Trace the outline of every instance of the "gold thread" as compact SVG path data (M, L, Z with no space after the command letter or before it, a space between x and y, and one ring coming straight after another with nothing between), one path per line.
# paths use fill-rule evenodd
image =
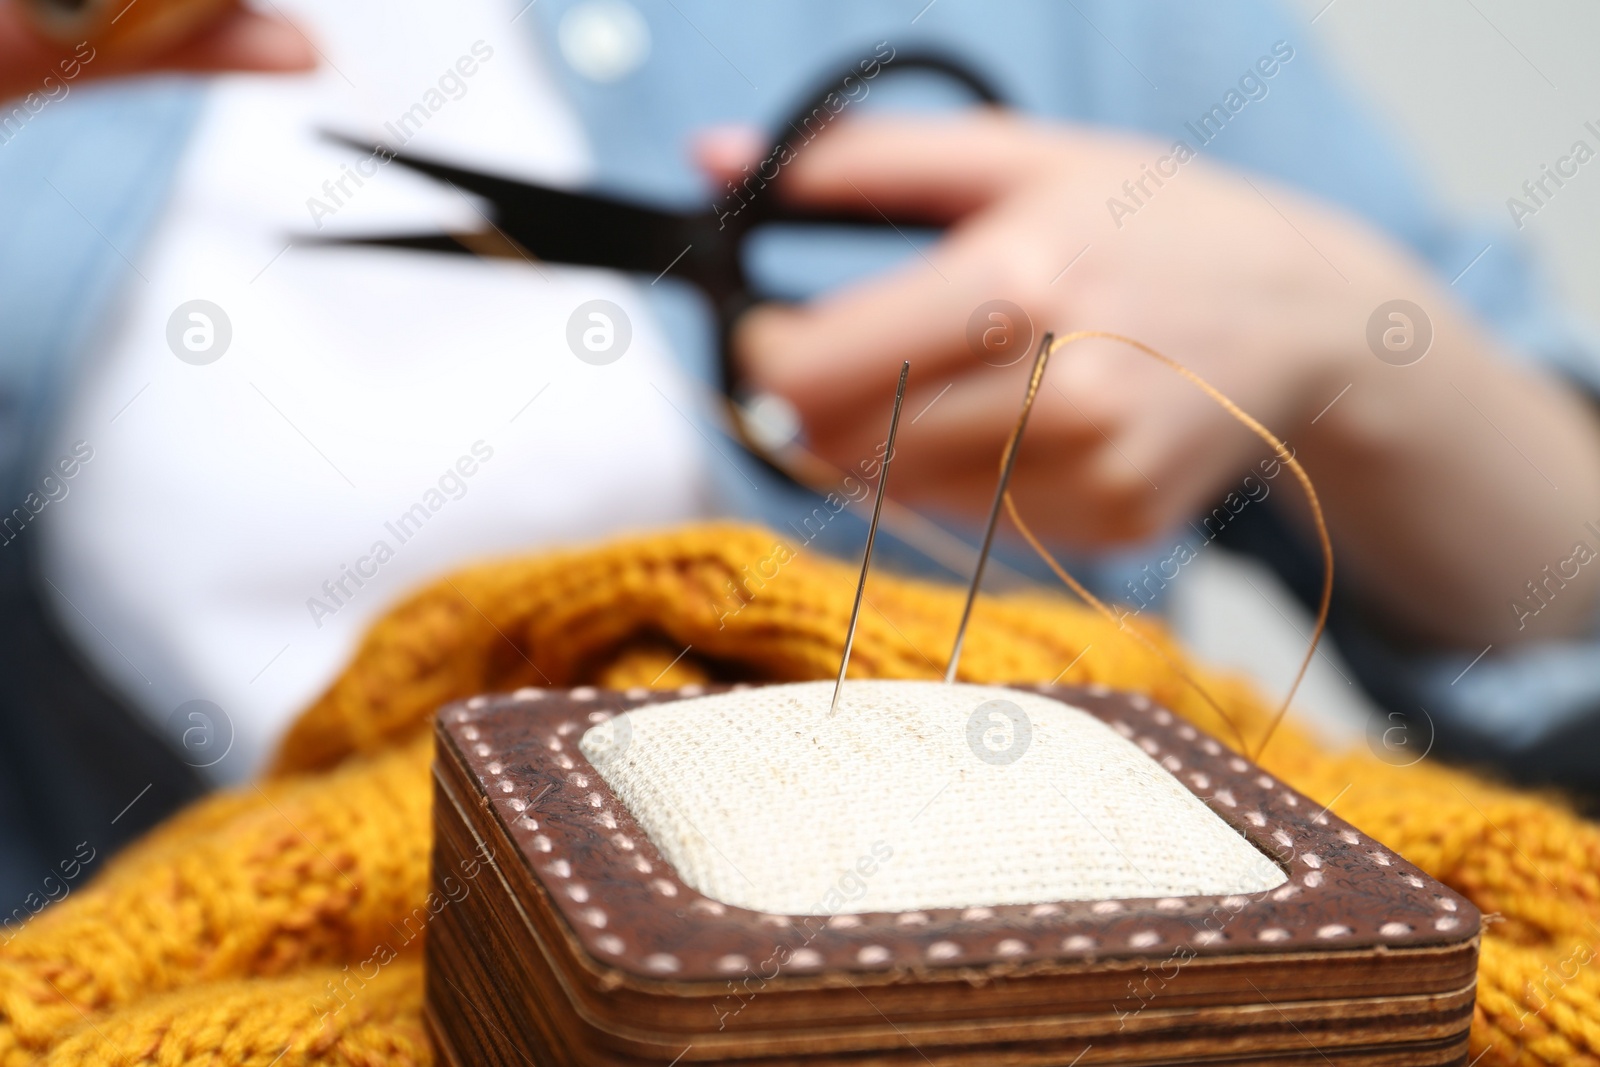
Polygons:
M1087 330L1064 335L1050 346L1049 354L1078 341L1095 338L1120 342L1150 356L1187 379L1253 433L1275 449L1278 458L1291 469L1306 494L1323 553L1324 578L1316 622L1304 656L1289 690L1270 720L1266 732L1250 758L1257 762L1279 727L1307 671L1325 629L1331 603L1334 568L1332 547L1319 499L1310 478L1284 442L1215 387L1178 361L1137 340L1109 331ZM1243 753L1250 750L1237 724L1197 680L1156 645L1079 583L1050 553L1023 520L1009 490L1005 494L1006 508L1013 522L1037 554L1074 593L1164 661L1229 725ZM1020 417L1001 460L1019 446L1025 423ZM1037 374L1030 382L1024 409L1032 403L1039 385Z

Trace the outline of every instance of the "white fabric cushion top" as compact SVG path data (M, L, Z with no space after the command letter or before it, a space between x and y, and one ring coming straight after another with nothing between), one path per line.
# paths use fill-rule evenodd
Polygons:
M1039 695L1003 688L906 681L847 681L837 714L830 718L831 681L760 687L645 707L592 727L580 748L686 884L716 901L769 914L819 915L1110 899L1258 893L1284 883L1284 873L1139 748L1081 709Z

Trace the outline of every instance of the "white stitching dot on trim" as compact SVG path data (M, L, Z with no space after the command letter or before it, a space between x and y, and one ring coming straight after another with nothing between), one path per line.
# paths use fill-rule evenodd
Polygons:
M1022 956L1028 952L1029 946L1020 939L1008 938L997 943L995 950L998 955L1008 957Z
M655 953L646 957L644 963L647 968L658 973L673 973L679 970L681 965L677 957L667 953Z
M864 965L878 965L888 961L891 954L889 949L885 946L873 944L864 946L857 952L857 960Z
M951 941L943 940L935 942L928 946L926 953L930 959L939 960L953 959L961 955L960 946Z
M585 702L593 700L598 694L598 690L590 686L575 687L569 691L569 696L572 700Z
M1159 943L1161 939L1158 933L1152 930L1135 932L1129 939L1129 945L1134 948L1142 949L1151 947Z

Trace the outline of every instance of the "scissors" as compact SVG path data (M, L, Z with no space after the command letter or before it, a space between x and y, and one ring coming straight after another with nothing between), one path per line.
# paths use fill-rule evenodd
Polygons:
M438 233L306 238L295 243L375 247L455 254L521 254L532 260L600 267L658 277L671 273L697 287L708 300L717 321L719 385L734 436L747 451L786 481L801 481L774 453L785 442L761 416L761 398L744 387L729 343L735 321L749 308L766 300L745 267L744 242L756 228L773 223L894 230L939 228L935 219L906 214L887 216L863 198L860 211L810 209L783 202L783 166L734 212L683 212L601 193L572 191L526 182L397 151L330 131L329 139L398 164L488 201L491 230L465 234ZM769 159L797 153L846 109L828 107L860 73L853 67L826 81L777 129ZM986 79L952 58L932 53L906 53L885 60L878 76L918 72L941 76L967 89L981 105L1004 106L1000 95Z

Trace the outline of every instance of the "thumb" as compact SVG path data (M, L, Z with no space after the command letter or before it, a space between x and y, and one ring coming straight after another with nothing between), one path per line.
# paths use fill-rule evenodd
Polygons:
M778 194L791 202L813 206L905 214L934 221L950 221L993 202L1043 165L1047 142L1025 120L997 110L983 109L936 117L901 115L845 117L826 123L805 123L774 149L751 127L723 127L705 132L696 143L696 161L717 182L744 180L754 173L777 182Z
M949 221L979 209L1006 194L1036 170L1031 164L1042 159L1041 139L1023 120L993 108L938 116L882 115L848 117L817 134L809 123L794 132L787 143L793 157L784 168L782 194L797 202L849 209L864 207L888 214L905 214L937 221Z

